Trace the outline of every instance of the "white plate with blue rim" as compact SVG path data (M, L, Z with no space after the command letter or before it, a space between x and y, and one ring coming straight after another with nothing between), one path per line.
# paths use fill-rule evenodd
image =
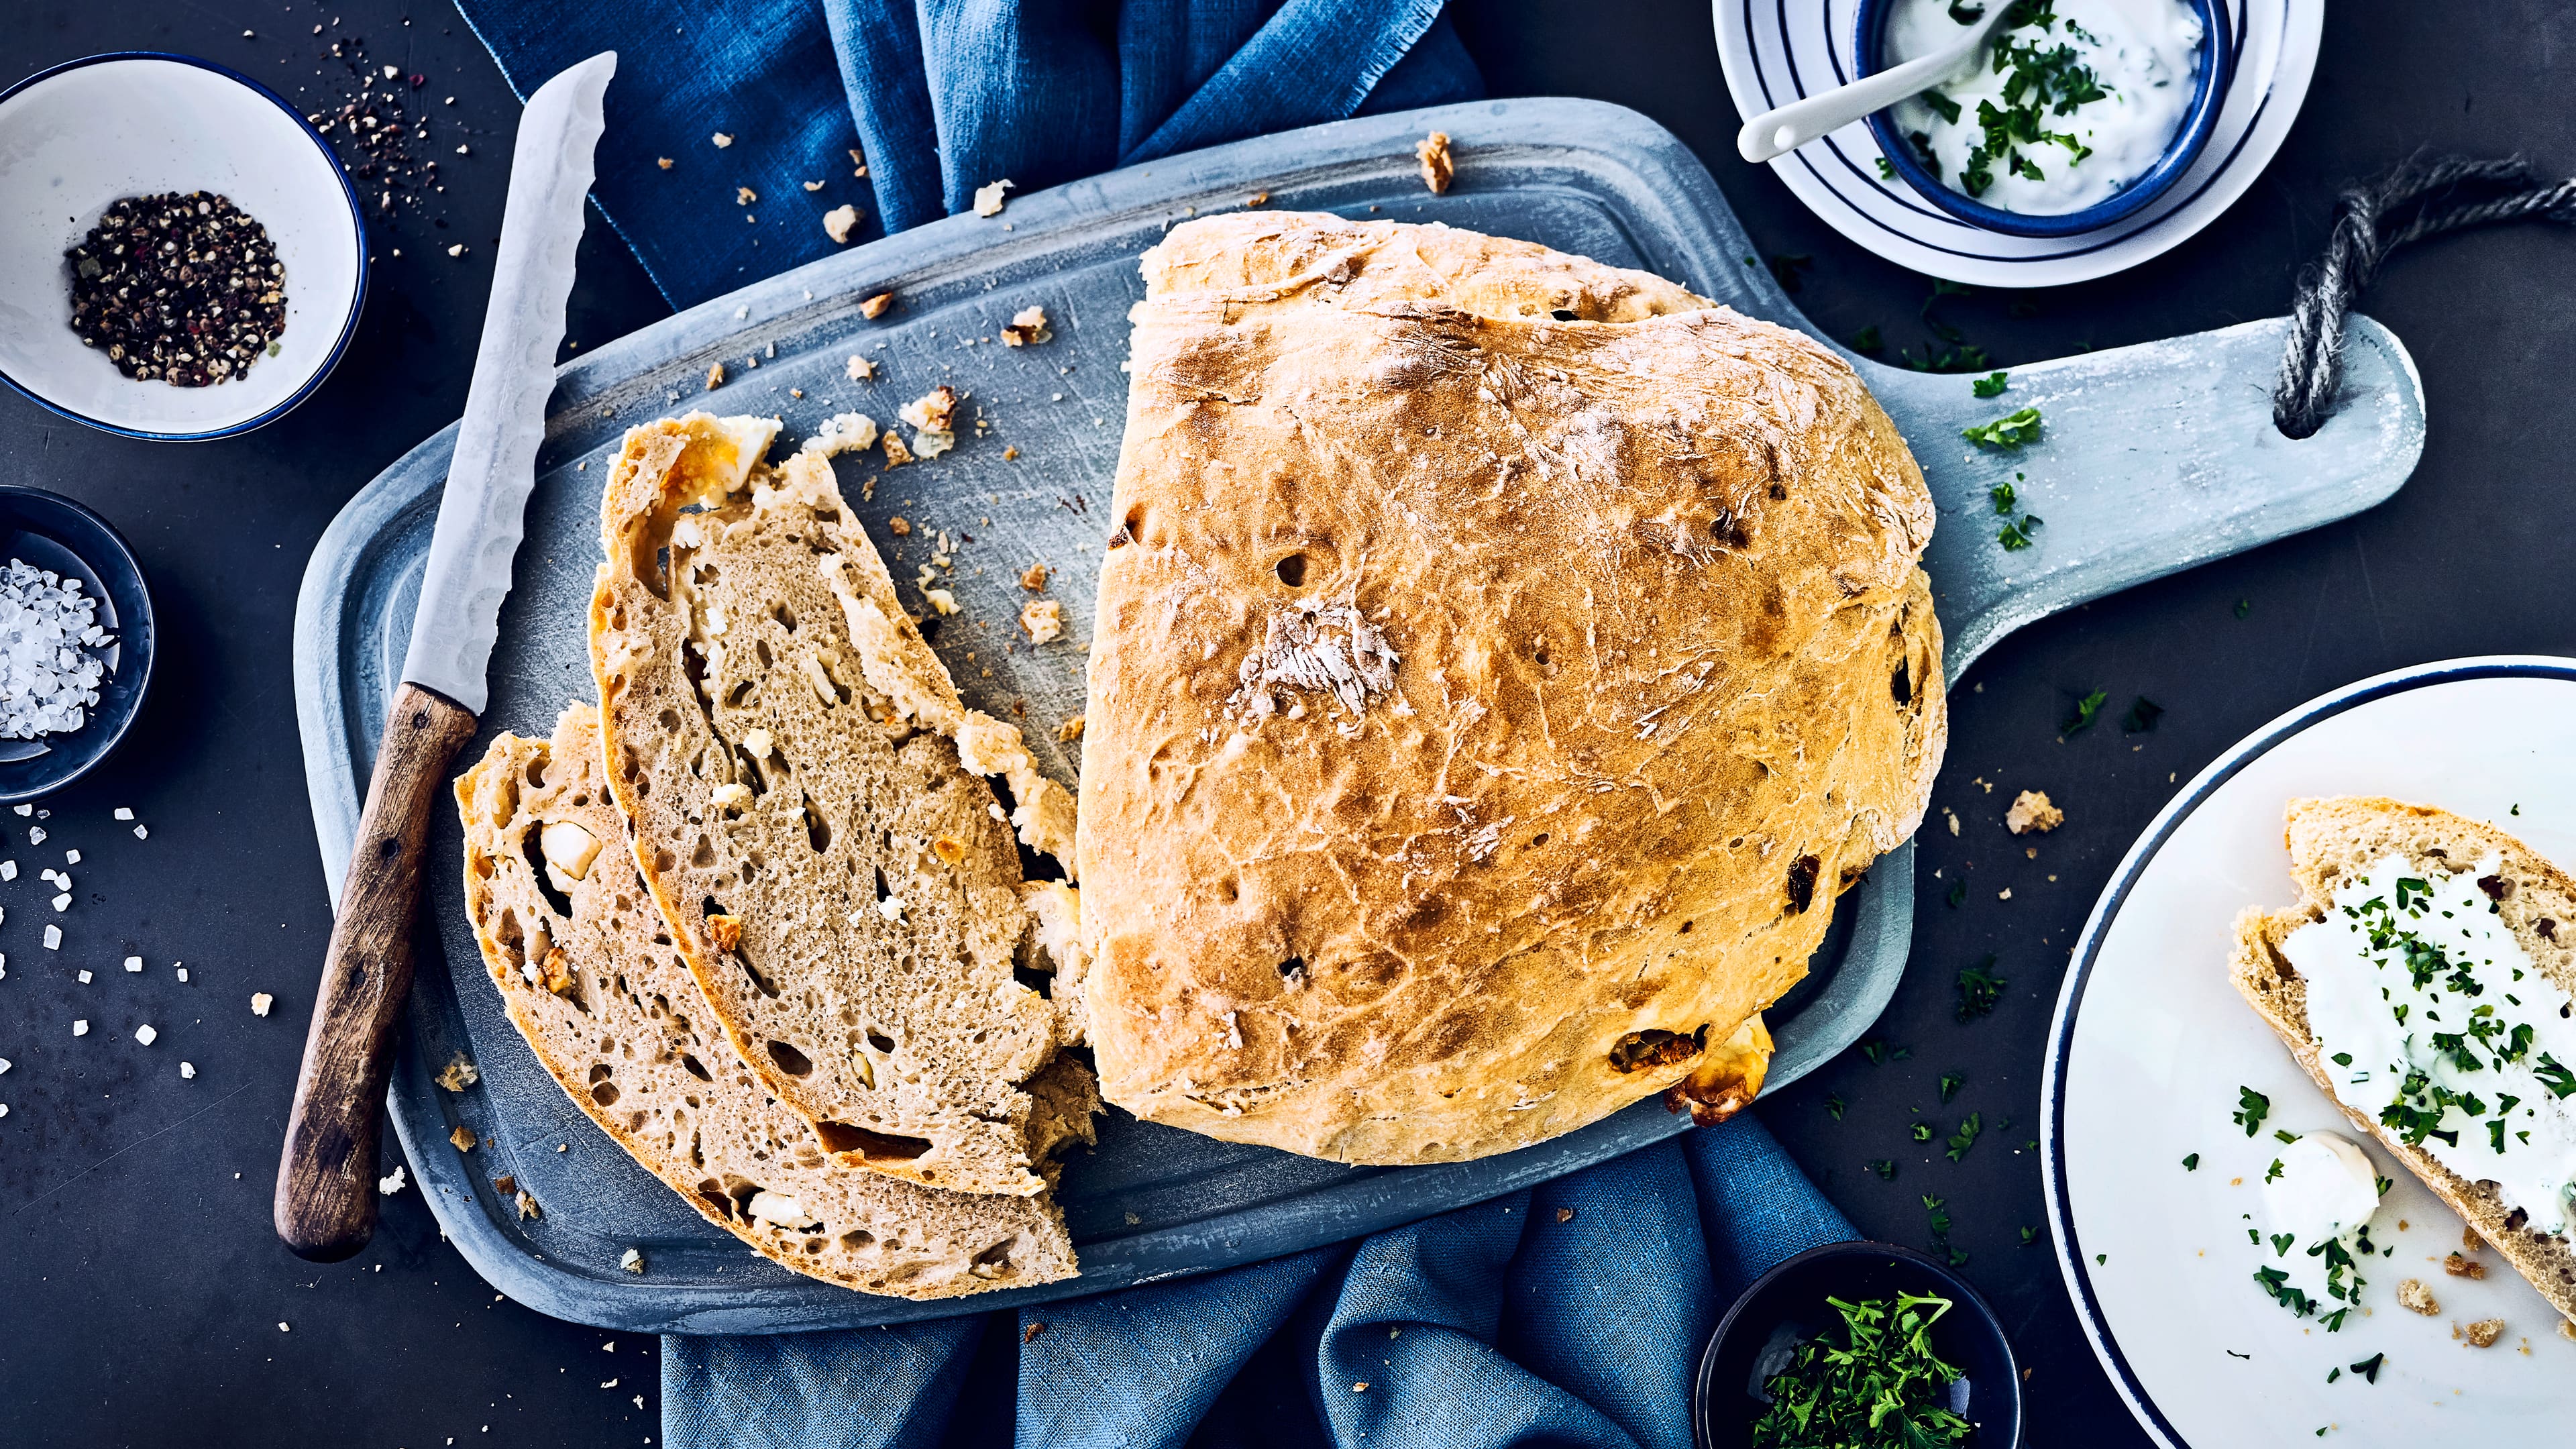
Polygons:
M2352 684L2281 716L2219 757L2168 803L2119 866L2079 940L2060 997L2044 1070L2044 1180L2060 1265L2094 1351L2144 1429L2172 1449L2306 1441L2417 1446L2481 1434L2500 1444L2562 1443L2576 1399L2576 1352L2551 1305L2490 1253L2485 1281L2447 1276L2441 1262L2462 1245L2463 1221L2371 1141L2361 1146L2392 1185L2371 1230L2386 1256L2366 1260L2360 1305L2335 1332L2278 1304L2253 1276L2270 1250L2247 1239L2262 1222L2259 1188L2284 1132L2327 1130L2360 1137L2233 989L2226 972L2234 917L2248 905L2276 909L2296 901L2281 825L2284 803L2299 796L2381 794L2491 821L2561 865L2576 865L2576 659L2500 656L2422 665ZM2431 1286L2440 1312L2428 1317L2398 1309L2394 1290L2409 1276ZM2269 1098L2269 1115L2250 1136L2234 1116L2245 1088ZM2460 1325L2500 1317L2504 1336L2483 1350L2454 1335Z
M360 202L328 144L291 105L254 81L208 61L177 55L122 53L88 57L48 69L0 91L0 382L59 415L128 437L188 441L234 436L279 418L319 388L355 335L365 293L367 262ZM70 328L71 273L65 257L116 200L172 192L224 195L264 227L284 267L285 326L271 355L258 358L231 380L197 388L129 377Z
M2324 16L2324 0L2220 0L2233 60L2213 128L2194 162L2154 202L2096 231L2057 237L2010 236L1949 215L1899 178L1882 174L1880 145L1866 122L1855 122L1769 163L1793 194L1836 231L1873 253L1920 273L1970 285L2020 288L2065 285L2115 273L2162 254L2208 225L2248 189L2281 145L2304 99L2316 63ZM1849 82L1856 74L1855 39L1860 0L1712 0L1717 42L1727 85L1740 114L1750 116Z

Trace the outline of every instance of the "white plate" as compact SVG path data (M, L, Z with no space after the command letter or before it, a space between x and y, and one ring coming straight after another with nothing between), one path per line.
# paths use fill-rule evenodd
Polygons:
M2232 24L2237 60L2215 129L2196 163L2160 198L2130 217L2094 232L2066 238L2017 238L1983 230L1939 211L1901 181L1878 177L1879 146L1860 121L1769 163L1794 194L1842 235L1882 257L1931 276L1974 285L2021 288L2063 285L2111 274L2159 255L2208 225L2250 186L2280 146L2304 99L2318 54L2325 0L2226 0L2219 8ZM1850 81L1857 0L1712 0L1721 63L1735 106L1748 116Z
M2045 1185L2062 1268L2097 1355L2143 1426L2166 1446L2287 1445L2327 1428L2334 1444L2564 1444L2576 1402L2576 1344L2559 1336L2555 1310L2490 1252L2487 1282L2446 1277L2440 1259L2459 1247L2464 1223L2372 1141L2363 1147L2395 1182L2372 1235L2395 1252L2368 1270L2362 1308L2335 1334L2274 1304L2251 1278L2261 1261L2245 1230L2261 1223L2257 1184L2279 1149L2273 1130L2353 1129L2234 991L2226 970L2234 916L2247 905L2283 906L2297 899L2282 838L2282 806L2293 796L2378 793L2492 821L2557 862L2576 863L2576 660L2494 656L2421 666L2352 685L2282 716L2211 764L2168 805L2124 860L2086 926L2060 997L2043 1084ZM2270 1118L2253 1139L2231 1120L2242 1085L2270 1096ZM2442 1312L2428 1319L2395 1307L2394 1288L2408 1276L2431 1285ZM2506 1320L2505 1337L2485 1351L2452 1339L2453 1326L2489 1316ZM2360 1381L2347 1366L2385 1352L2376 1384Z
M178 56L127 53L74 61L28 78L0 94L0 380L54 412L109 431L164 440L206 439L242 433L279 417L319 387L353 336L363 299L367 266L358 203L333 152L292 107L257 83L209 62ZM104 354L83 344L69 327L69 283L63 258L117 198L171 191L213 191L231 199L266 229L284 265L287 319L277 356L261 358L236 380L196 389L126 378Z

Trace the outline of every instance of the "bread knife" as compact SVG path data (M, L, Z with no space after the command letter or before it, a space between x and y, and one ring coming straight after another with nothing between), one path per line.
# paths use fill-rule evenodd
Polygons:
M293 1099L273 1199L274 1229L293 1253L316 1262L345 1260L368 1244L377 1222L377 1155L395 1031L412 976L412 932L429 817L455 751L473 734L488 698L487 671L533 484L599 138L604 130L602 103L617 57L606 51L562 71L529 97L518 128L492 288L468 395L440 505L400 682L389 707L343 885Z

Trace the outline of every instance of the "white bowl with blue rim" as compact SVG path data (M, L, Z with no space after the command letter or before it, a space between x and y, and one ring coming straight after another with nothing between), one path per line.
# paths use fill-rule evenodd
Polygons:
M2233 31L2215 0L2183 0L2201 26L2191 97L2172 136L2154 162L2100 202L2061 213L2025 213L1991 205L1946 184L1907 141L1893 106L1870 114L1866 122L1895 176L1941 211L1981 229L2018 237L2061 238L2081 236L2117 224L2154 202L2190 171L2215 132L2234 63ZM1922 0L1860 0L1855 16L1853 46L1857 75L1868 76L1894 64L1887 52L1891 17L1902 7Z
M281 417L319 388L353 339L366 289L367 261L361 203L330 147L291 104L250 79L210 62L179 55L119 52L66 62L0 90L0 382L54 413L110 432L155 440L203 440L242 434ZM119 198L199 190L227 197L264 227L284 267L286 323L273 356L263 356L233 380L195 389L125 377L101 351L85 345L69 326L71 277L64 256Z

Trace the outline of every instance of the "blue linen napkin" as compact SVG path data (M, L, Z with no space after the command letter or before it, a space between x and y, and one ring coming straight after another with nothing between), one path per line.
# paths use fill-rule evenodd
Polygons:
M1549 1183L1348 1244L1209 1275L1019 1311L1016 1404L960 1402L984 1324L975 1318L803 1335L665 1338L662 1358L664 1444L671 1449L923 1446L1013 1420L1019 1445L1180 1449L1224 1393L1268 1407L1261 1434L1210 1423L1208 1438L1404 1449L1490 1449L1536 1443L1593 1449L1689 1449L1692 1382L1701 1349L1726 1305L1766 1269L1803 1249L1858 1236L1750 1113Z
M686 307L835 251L821 218L845 203L864 213L849 245L970 208L975 189L1006 178L1023 192L1195 148L1347 117L1473 99L1485 93L1476 66L1433 0L757 0L459 0L459 9L522 98L564 67L605 49L620 51L619 80L608 89L593 197L674 307Z
M1688 1449L1691 1381L1702 1344L1726 1304L1767 1267L1806 1248L1856 1235L1749 1114L1551 1183L1348 1244L1209 1275L1021 1311L1006 1343L1019 1342L1015 1395L961 1405L988 1316L804 1335L664 1339L665 1446L933 1446L951 1432L992 1441L1006 1419L1021 1444L1056 1446L1309 1443L1460 1449L1538 1442L1605 1449ZM1363 114L1475 99L1483 82L1433 0L480 0L458 6L522 97L565 66L606 48L620 51L593 197L674 306L688 306L834 251L820 218L845 203L867 213L851 244L970 207L976 187L1007 178L1026 191L1197 147Z

